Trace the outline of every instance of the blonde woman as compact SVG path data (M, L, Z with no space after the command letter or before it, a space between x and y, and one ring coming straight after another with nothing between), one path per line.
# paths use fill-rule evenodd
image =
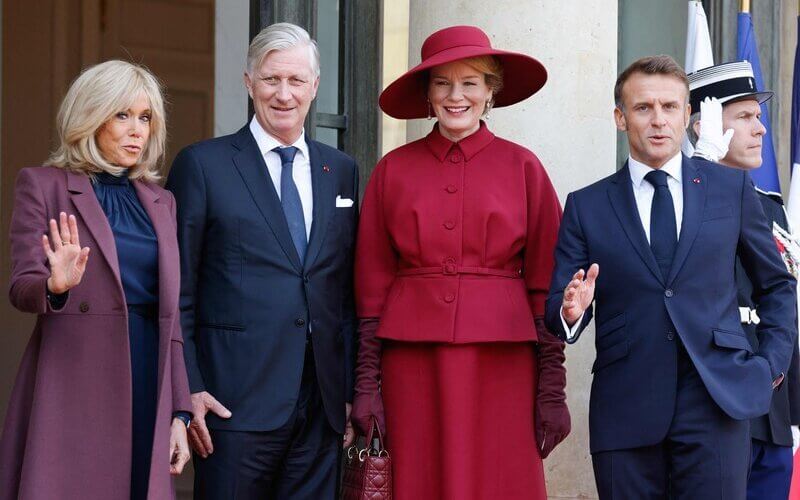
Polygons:
M20 366L0 442L0 499L162 499L175 497L170 474L179 474L190 457L186 432L191 415L178 312L179 271L174 197L155 183L165 144L165 118L160 87L153 75L140 66L120 61L110 61L88 68L73 83L63 100L57 121L60 145L43 167L25 168L18 174L10 233L12 268L9 299L17 309L37 315L37 321Z

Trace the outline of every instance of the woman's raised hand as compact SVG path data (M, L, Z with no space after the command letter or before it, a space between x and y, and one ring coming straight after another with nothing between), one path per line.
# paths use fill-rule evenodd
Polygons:
M42 236L42 246L47 257L51 273L47 281L47 288L51 293L60 294L79 284L83 276L90 251L88 246L81 249L76 219L74 215L67 216L65 212L60 212L58 223L54 218L49 221L50 238L47 234Z

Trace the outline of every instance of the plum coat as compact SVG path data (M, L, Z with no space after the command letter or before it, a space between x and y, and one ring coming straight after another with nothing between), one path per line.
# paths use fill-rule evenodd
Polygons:
M131 376L127 311L112 230L94 192L88 176L52 167L25 168L18 174L10 233L12 270L10 282L10 300L18 310L37 314L36 324L23 357L9 404L0 445L0 499L49 500L57 498L90 500L130 498L132 427ZM149 217L158 239L159 287L159 325L158 398L148 498L160 500L175 497L169 470L169 439L173 411L191 411L187 377L184 363L178 307L180 277L175 217L176 210L173 195L153 183L132 181L138 196ZM46 281L50 273L40 241L50 218L57 218L60 211L76 215L81 245L91 249L82 283L70 290L67 302L61 310L53 310L46 298Z

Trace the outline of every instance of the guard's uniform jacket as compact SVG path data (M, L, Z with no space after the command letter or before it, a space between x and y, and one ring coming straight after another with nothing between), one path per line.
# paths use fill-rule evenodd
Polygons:
M782 446L792 446L791 425L800 425L800 361L797 342L795 342L794 351L786 379L774 393L769 413L751 421L751 436L756 439ZM797 278L800 255L800 247L791 234L781 197L757 189L758 195L782 257L789 271ZM736 269L736 281L742 326L754 348L758 350L759 340L756 335L756 327L758 323L757 306L757 297L753 297L753 287L737 256Z

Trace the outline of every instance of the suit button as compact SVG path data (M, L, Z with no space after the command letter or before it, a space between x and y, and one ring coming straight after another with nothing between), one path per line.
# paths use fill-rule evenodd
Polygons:
M672 289L666 289L664 293L664 295L668 298L670 298L674 296L674 293Z
M444 301L448 303L452 303L455 299L455 296L452 294L448 294L444 296Z
M455 153L450 156L450 161L453 163L457 163L461 161L462 160L462 156L460 154L456 153Z
M296 319L295 324L297 327L303 327L305 324L305 320L301 318L297 318L299 319Z
M667 334L667 340L669 341L673 341L674 339L674 333L671 331L670 330Z
M458 190L458 188L454 185L451 184L446 187L446 191L451 194L456 193Z
M89 303L85 301L83 301L79 304L79 308L80 312L85 313L89 311L90 307Z
M451 230L455 228L455 222L451 221L447 221L444 223L444 227L449 230Z

